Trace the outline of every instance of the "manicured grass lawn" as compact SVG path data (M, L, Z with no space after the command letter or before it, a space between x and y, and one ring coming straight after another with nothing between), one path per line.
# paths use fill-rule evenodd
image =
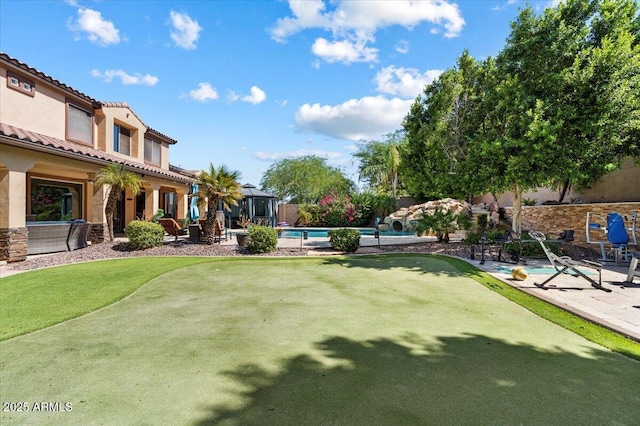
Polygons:
M85 263L69 266L44 269L8 277L0 280L0 341L9 338L43 328L91 312L120 300L129 295L153 278L178 268L208 261L208 258L182 258L178 257L158 258L136 258Z
M635 424L640 416L640 362L608 350L543 319L496 293L509 291L473 268L432 256L388 256L341 258L277 258L197 259L164 259L148 267L154 279L119 291L126 298L101 310L49 328L0 342L2 402L70 402L71 412L1 412L1 424L289 424L603 424ZM130 259L92 264L96 292L104 281L139 280L145 265ZM3 308L4 289L50 279L35 272L0 280ZM57 272L63 277L87 275L75 270L84 264L37 272ZM108 275L109 270L124 271L120 279ZM55 285L68 285L61 277ZM87 311L76 306L76 314Z

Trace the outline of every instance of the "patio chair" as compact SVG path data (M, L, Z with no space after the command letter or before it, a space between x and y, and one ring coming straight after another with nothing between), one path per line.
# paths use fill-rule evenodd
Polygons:
M166 233L171 236L175 236L175 241L177 241L179 235L184 235L184 230L178 223L175 219L171 218L159 218L158 221L160 225L162 225Z
M544 234L538 231L532 231L528 234L539 242L552 266L556 269L556 273L542 283L533 283L538 287L544 289L546 284L561 274L568 274L574 276L581 277L587 280L594 287L609 293L612 290L602 287L602 264L585 260L575 260L567 256L559 256L552 252L544 242L546 238ZM592 269L598 271L598 281L596 281L581 271L579 267Z

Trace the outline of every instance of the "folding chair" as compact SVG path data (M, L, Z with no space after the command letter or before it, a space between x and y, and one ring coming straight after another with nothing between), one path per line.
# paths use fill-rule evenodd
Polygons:
M585 260L574 260L567 256L559 256L552 252L544 243L546 239L545 235L538 231L532 231L528 233L539 242L545 253L548 259L557 272L541 284L533 283L538 287L545 289L546 284L561 274L567 274L584 278L594 287L607 292L611 292L611 290L603 287L601 274L602 268L602 264ZM578 267L585 267L598 271L598 281L596 281L581 271Z

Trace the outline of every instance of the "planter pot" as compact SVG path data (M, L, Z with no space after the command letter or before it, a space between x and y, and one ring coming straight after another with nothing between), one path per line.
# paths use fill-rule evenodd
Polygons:
M236 233L236 237L238 245L244 248L246 248L249 242L249 233L247 232Z

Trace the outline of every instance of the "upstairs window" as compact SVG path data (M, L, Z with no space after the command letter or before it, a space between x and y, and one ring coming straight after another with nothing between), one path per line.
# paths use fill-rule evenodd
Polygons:
M114 151L125 155L130 156L131 148L131 133L129 129L123 127L118 125L114 125Z
M33 97L35 93L35 84L30 80L12 73L8 72L7 75L7 86L22 93L29 95Z
M93 127L93 118L92 113L71 103L67 103L67 119L66 138L75 141L90 145L94 144L93 143L92 131Z
M157 165L161 165L161 143L153 140L149 138L144 138L144 159L145 163Z

